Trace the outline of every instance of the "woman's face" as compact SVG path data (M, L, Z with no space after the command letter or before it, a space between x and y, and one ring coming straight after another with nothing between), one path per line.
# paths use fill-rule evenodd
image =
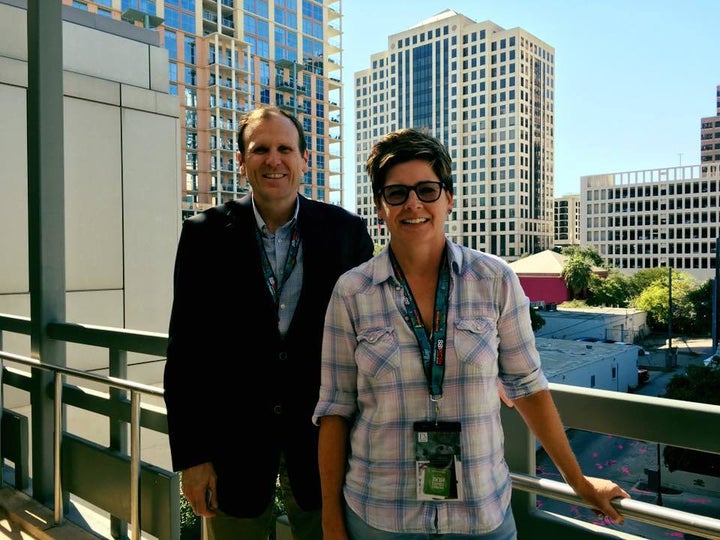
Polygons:
M390 233L393 243L420 243L428 241L444 241L445 236L444 231L445 220L452 208L452 196L442 187L438 199L432 202L424 202L418 198L416 191L409 191L407 199L403 203L396 205L389 204L384 195L379 196L378 217L384 221ZM429 162L422 160L413 160L393 166L388 172L383 190L396 185L415 187L421 182L440 182ZM434 186L430 185L420 186L423 196L426 200L432 197Z

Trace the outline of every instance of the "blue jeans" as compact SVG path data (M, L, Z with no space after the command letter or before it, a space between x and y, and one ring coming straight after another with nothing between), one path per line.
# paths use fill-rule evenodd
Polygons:
M346 524L350 540L431 540L435 539L448 540L517 540L517 533L511 506L509 505L502 524L496 529L488 533L475 535L455 534L400 533L385 531L369 526L346 505L345 510Z

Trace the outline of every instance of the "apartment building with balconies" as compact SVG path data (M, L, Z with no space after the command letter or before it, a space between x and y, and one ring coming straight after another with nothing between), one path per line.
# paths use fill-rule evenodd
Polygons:
M579 226L580 212L580 194L574 194L572 195L565 195L554 199L554 234L555 246L560 248L580 245L580 224Z
M701 163L703 167L702 172L707 173L707 164L714 163L720 163L720 84L716 89L716 116L706 117L701 119L701 130L700 134L701 142Z
M155 29L168 53L169 92L178 96L181 112L181 167L182 214L186 217L210 207L245 195L250 190L247 180L238 173L236 132L239 120L245 112L258 106L273 104L295 113L303 124L310 153L310 168L303 178L300 190L306 197L342 205L342 49L341 0L291 0L282 2L227 0L61 0L67 5L104 16Z

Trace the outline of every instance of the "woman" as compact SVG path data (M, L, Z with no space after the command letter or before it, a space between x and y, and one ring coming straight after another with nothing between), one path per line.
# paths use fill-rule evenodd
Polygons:
M323 539L383 540L460 539L509 540L517 535L510 505L512 485L504 455L500 405L504 398L512 402L574 490L598 512L621 524L622 518L609 501L629 495L613 482L584 476L569 445L539 362L530 320L528 301L515 274L502 259L454 244L445 237L445 223L453 202L451 160L445 147L436 139L418 130L404 129L385 135L372 150L365 167L371 179L378 216L390 230L390 246L368 262L344 274L337 283L326 314L322 358L321 389L313 420L320 425L319 457L323 502Z

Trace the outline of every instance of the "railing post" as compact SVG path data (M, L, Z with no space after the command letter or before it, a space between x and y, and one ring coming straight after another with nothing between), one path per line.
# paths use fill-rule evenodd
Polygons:
M54 521L56 525L62 524L64 515L62 484L61 479L61 446L63 430L63 417L62 413L63 409L62 400L63 381L64 377L60 372L53 372L54 382L54 505Z
M128 451L128 426L126 422L116 418L111 415L109 418L109 434L110 448L126 455ZM122 379L127 379L127 351L111 348L109 351L109 376L116 377ZM127 522L115 516L110 516L111 528L111 534L113 538L123 538L127 537ZM114 404L118 404L127 399L127 391L119 388L111 387L109 391L110 402ZM112 409L118 410L120 409L113 406Z
M131 505L131 527L133 539L139 539L141 530L140 491L140 477L141 473L140 464L140 394L136 391L131 391L131 447L130 454L131 465L130 469L131 473L130 483Z
M31 327L31 357L65 367L65 343L49 339L47 335L47 323L65 319L65 275L64 162L62 1L58 0L28 0L27 7L28 81L27 100L28 229L28 255ZM51 504L54 498L53 477L53 403L48 391L53 383L52 373L33 367L30 394L32 410L32 497L46 505Z

